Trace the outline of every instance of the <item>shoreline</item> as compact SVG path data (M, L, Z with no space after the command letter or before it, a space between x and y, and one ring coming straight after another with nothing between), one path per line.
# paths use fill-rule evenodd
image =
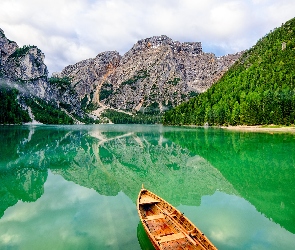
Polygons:
M196 127L203 128L215 128L229 130L233 131L248 132L257 132L280 133L295 133L295 127L294 125L290 126L270 125L256 125L250 126L246 125L228 126L207 126L187 125L181 125L184 127L192 128Z
M281 133L295 133L295 126L286 126L278 127L274 125L274 126L269 125L269 126L258 125L254 126L239 125L237 126L222 126L219 128L236 131L253 132L269 132L274 133L272 132Z

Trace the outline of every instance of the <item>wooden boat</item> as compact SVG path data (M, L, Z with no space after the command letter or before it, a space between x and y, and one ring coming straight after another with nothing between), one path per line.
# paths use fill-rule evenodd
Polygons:
M201 231L187 218L178 210L166 201L150 191L142 187L139 193L137 201L137 208L140 219L147 234L156 250L184 249L215 250L217 249Z

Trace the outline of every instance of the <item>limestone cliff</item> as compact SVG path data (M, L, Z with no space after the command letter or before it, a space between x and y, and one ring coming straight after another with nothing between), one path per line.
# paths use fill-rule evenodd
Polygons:
M100 100L96 98L102 84L107 81L108 78L119 65L121 58L118 52L114 52L104 52L97 55L94 59L90 59L84 60L73 65L68 66L63 70L61 74L52 74L55 76L63 77L67 76L71 77L73 86L75 90L78 94L81 100L85 106L90 103L90 100L95 100L96 104Z
M0 27L0 67L5 64L5 63L7 59L18 47L18 46L15 42L10 40L5 37L4 32Z
M44 61L45 55L35 46L25 46L21 48L14 42L6 38L4 32L0 28L0 76L8 81L15 82L22 84L22 87L26 87L32 94L41 98L45 98L45 93L48 87L47 80L48 73L46 65L45 66Z
M46 65L45 66L44 61L45 55L35 46L25 46L22 48L17 48L6 60L3 66L3 70L6 77L10 80L14 82L18 82L23 85L25 85L32 95L37 96L41 98L47 98L45 93L48 88L47 77L48 73Z
M174 41L166 36L156 36L138 41L125 55L121 56L115 51L100 53L93 59L88 59L67 67L59 74L63 76L73 77L73 86L78 93L80 98L86 105L90 103L94 104L94 107L112 108L120 110L133 111L140 111L147 113L161 112L177 105L193 96L205 91L224 74L227 70L241 55L240 53L218 57L211 53L204 53L200 42L190 43L182 43Z
M39 98L57 109L60 109L60 105L67 108L66 113L71 116L70 113L72 113L76 116L84 118L84 114L82 110L80 101L77 97L77 94L70 88L55 84L48 79L48 72L47 67L44 62L45 56L40 49L35 46L24 46L21 48L14 42L8 39L5 35L2 29L0 29L0 78L3 85L10 88L15 88L19 90L19 96L25 98L18 98L18 101L24 109L31 110L23 99L34 99ZM1 118L2 123L5 123L5 118L4 120Z

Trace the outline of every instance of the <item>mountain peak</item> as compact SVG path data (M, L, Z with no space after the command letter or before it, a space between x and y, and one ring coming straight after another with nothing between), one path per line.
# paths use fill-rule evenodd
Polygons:
M201 42L184 42L182 43L178 41L173 41L172 39L165 35L160 35L162 36L154 36L149 38L143 39L138 41L127 54L131 52L133 53L135 52L153 48L157 48L163 46L169 46L176 53L183 51L189 52L193 54L198 54L202 52L202 46Z
M152 114L162 112L173 107L207 89L239 58L241 54L231 55L224 56L218 60L214 54L202 52L201 42L184 42L174 41L167 36L163 35L143 39L138 41L126 54L121 57L117 51L109 51L98 54L95 58L82 61L67 67L62 71L62 75L73 79L72 85L85 104L85 109L90 108L99 110L109 108L122 111L131 112L141 112L145 114Z

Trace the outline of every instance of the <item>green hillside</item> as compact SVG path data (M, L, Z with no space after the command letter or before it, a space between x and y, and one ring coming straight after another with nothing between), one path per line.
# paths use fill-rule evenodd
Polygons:
M19 91L15 89L6 89L0 86L0 108L1 106L0 113L0 124L21 124L24 122L30 122L31 120L27 111L23 110L17 100L18 98Z
M294 124L295 116L295 17L280 27L272 31L257 42L257 44L244 53L240 60L214 85L209 90L165 113L163 120L164 124L176 125L189 124L203 125L207 123L210 125L239 125L280 124L285 125Z

